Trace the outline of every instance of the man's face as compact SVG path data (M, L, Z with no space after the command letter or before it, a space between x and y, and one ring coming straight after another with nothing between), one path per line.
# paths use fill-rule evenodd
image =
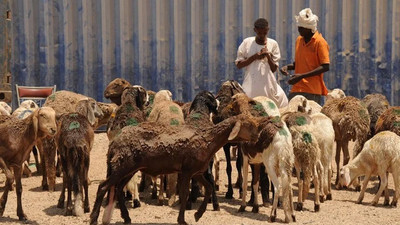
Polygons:
M302 27L299 26L298 29L299 34L304 37L307 36L309 36L311 33L312 35L312 33L311 29L306 28Z
M266 39L269 29L269 27L264 27L266 28L254 28L254 31L256 34L257 39L264 40Z

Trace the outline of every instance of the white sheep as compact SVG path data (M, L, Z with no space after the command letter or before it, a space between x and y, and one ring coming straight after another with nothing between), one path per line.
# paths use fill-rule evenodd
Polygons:
M379 175L381 179L381 185L371 204L376 206L383 191L387 187L388 181L387 173L392 173L395 186L395 195L393 198L391 205L393 206L397 206L397 202L400 192L400 137L396 134L390 131L382 131L366 142L361 152L351 161L340 169L339 181L341 185L346 186L350 185L355 179L361 176L365 176L357 203L359 204L362 202L367 185L371 176ZM389 200L388 191L385 191L385 200L384 205L389 205Z
M14 116L20 118L18 119L23 119L27 117L34 111L40 107L32 100L24 100L20 105L12 114Z
M318 113L321 112L322 106L320 105L316 102L315 101L306 99L304 96L300 95L296 95L290 100L287 106L279 109L280 113L282 114L286 112L295 112L299 111L299 107L301 107L305 110L304 111L310 114Z
M340 88L336 88L334 89L329 91L326 97L326 101L328 101L332 99L335 99L342 98L346 97L346 95L343 90L339 89Z

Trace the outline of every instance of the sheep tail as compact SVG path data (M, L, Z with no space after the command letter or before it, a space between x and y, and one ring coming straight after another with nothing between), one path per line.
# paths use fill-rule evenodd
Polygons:
M116 204L115 197L115 186L111 186L110 189L110 191L108 197L108 204L105 209L104 211L103 218L102 220L103 224L108 224L110 223L113 211L113 210L115 207L115 202Z

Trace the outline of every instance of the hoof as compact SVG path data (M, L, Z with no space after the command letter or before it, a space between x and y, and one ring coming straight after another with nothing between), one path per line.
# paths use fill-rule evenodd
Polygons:
M141 206L141 204L139 200L138 199L134 199L133 202L133 208L137 208Z
M320 208L320 205L319 204L315 204L314 206L314 210L315 212L319 212Z
M237 211L240 212L245 212L245 207L247 206L240 206L239 210Z
M194 215L196 223L197 221L198 223L199 219L203 216L198 212L196 212Z
M296 207L296 211L302 211L303 207L303 203L297 203Z
M397 201L392 201L391 204L391 206L396 207L397 207Z
M72 210L73 209L67 209L65 213L65 216L72 216L73 215Z
M219 185L215 185L215 190L218 191L219 191L220 187L219 189Z
M252 198L246 203L248 206L252 206L254 203L254 199Z
M163 205L164 201L159 199L158 201L158 205L161 206L165 205L164 204Z
M375 201L371 202L371 206L376 206L377 204L377 202L373 202Z
M124 219L124 224L131 224L131 219L130 218L125 220Z
M21 215L23 216L19 216L19 221L27 221L27 218L25 214Z
M361 190L361 186L358 186L354 189L358 192L362 191Z
M296 222L296 219L295 215L292 215L292 218L293 222Z
M90 211L90 207L84 207L84 213L89 213Z
M49 185L47 184L42 184L42 190L45 191L49 191Z
M213 204L213 211L220 211L220 207L218 203L217 204Z
M157 192L152 192L151 198L153 199L157 199Z
M270 203L269 205L269 202L263 202L263 207L269 207Z
M385 206L389 206L390 204L389 205L389 200L385 200L383 205Z
M178 222L179 225L189 225L184 221L180 221L182 222Z
M254 213L258 213L259 211L259 206L257 205L255 206L253 206L252 212Z
M228 199L233 199L233 193L232 192L228 192L225 194L225 198Z
M132 195L128 190L125 195L125 200L129 200L127 201L132 200Z
M64 207L64 201L59 201L57 205L57 208L59 208L63 209Z
M358 200L357 199L356 204L362 204L362 200Z
M324 202L324 196L319 196L321 204L322 203Z
M271 222L275 222L276 220L276 216L271 216L270 219Z
M327 195L326 200L332 200L332 194L330 193L328 194Z

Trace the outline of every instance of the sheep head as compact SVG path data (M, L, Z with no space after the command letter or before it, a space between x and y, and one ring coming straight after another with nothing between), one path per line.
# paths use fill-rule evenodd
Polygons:
M156 102L168 101L172 101L172 93L168 90L161 90L157 92L154 97L154 104L158 103Z
M147 93L145 89L142 86L136 85L131 87L126 87L123 92L121 98L121 103L124 104L130 103L134 103L138 108L143 109L144 105L146 105L148 101L149 98Z
M1 114L4 115L10 115L12 111L12 108L5 102L1 101L0 104L1 107L7 112L9 113L5 114Z
M39 106L32 100L26 100L22 102L21 101L20 107L21 107L32 110L32 111L39 108Z
M247 141L252 142L256 142L258 138L258 125L256 120L246 115L240 115L234 117L230 118L237 121L236 122L234 126L229 135L228 140L233 143L238 142Z
M341 168L339 174L339 184L343 186L344 187L348 187L351 183L350 169L346 166L345 166Z
M76 112L85 116L86 116L89 122L92 126L96 123L96 118L100 118L103 117L103 113L101 109L97 104L97 103L94 99L90 98L86 98L79 101L76 106Z
M33 114L33 122L35 133L35 139L39 138L38 137L38 133L41 132L47 135L53 136L55 135L57 130L56 119L56 114L54 110L52 108L48 107L43 107L41 108L36 110Z
M118 105L122 104L121 103L121 97L123 90L127 87L132 85L126 80L121 78L116 78L108 84L104 92L104 97L111 100L114 103Z

